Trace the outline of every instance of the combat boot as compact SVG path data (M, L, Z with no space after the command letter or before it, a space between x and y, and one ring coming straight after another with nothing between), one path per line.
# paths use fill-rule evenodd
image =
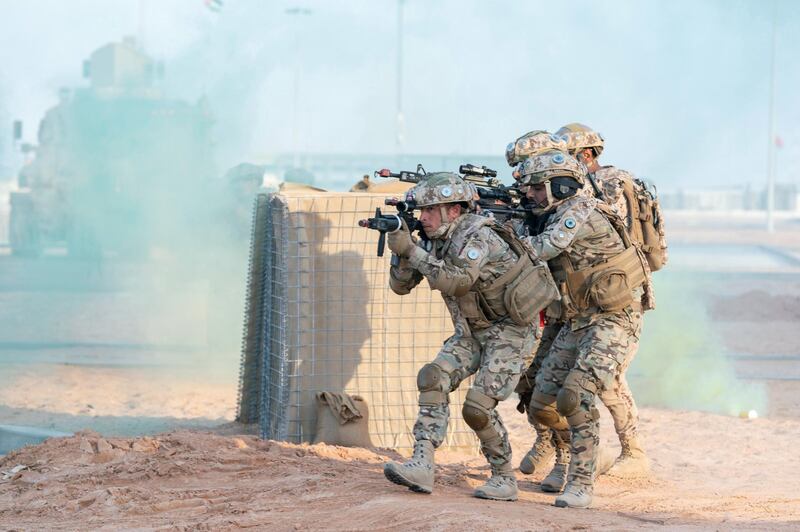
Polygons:
M555 500L555 506L559 507L582 508L587 508L591 505L593 493L592 486L582 484L574 482L570 482L566 486L563 494L559 495Z
M555 447L553 443L548 429L546 438L542 438L540 434L537 434L537 438L532 447L525 455L520 463L519 468L520 472L530 475L541 469L552 459L555 454Z
M561 492L565 486L570 459L570 448L568 443L558 442L555 453L556 457L554 466L550 473L543 479L540 486L543 492L557 493Z
M637 437L622 437L621 442L622 450L620 455L607 473L608 475L625 479L646 477L649 473L650 469L649 461Z
M434 446L429 440L420 440L415 443L413 456L405 463L390 462L384 465L384 473L387 479L396 484L404 486L415 492L431 494L433 489L434 479Z
M473 493L475 497L485 499L508 501L516 501L518 497L517 483L510 463L503 466L492 466L492 476L485 484L475 489Z

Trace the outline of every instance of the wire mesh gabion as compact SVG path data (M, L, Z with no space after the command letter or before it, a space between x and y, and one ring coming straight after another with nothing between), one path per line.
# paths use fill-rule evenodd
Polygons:
M376 257L377 233L356 226L358 219L370 216L385 198L375 194L296 191L259 195L255 202L243 343L238 420L244 423L258 423L261 437L298 443L313 441L316 421L315 394L320 391L342 392L363 397L369 408L369 432L373 443L380 447L407 448L413 446L411 431L417 412L416 374L420 367L433 359L446 338L452 334L452 322L440 296L423 283L408 295L399 297L388 289L389 256ZM460 417L460 407L468 382L451 395L451 422L445 446L475 451L478 441Z

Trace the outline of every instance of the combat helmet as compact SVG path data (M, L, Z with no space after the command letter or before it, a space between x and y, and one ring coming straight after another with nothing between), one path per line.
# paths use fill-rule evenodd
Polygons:
M520 184L524 187L536 184L544 184L547 192L547 205L540 207L534 206L534 212L546 212L551 210L567 199L575 195L585 184L587 171L585 166L567 152L559 150L546 150L526 159L522 165Z
M587 126L579 123L571 123L561 127L555 135L565 139L568 145L568 150L572 155L583 149L588 148L594 148L595 156L599 156L602 152L604 147L604 139L600 133L593 130Z
M475 185L465 181L459 175L449 172L437 172L428 174L415 186L409 190L406 197L413 200L416 208L439 204L454 203L466 203L470 210L474 209L478 195Z
M458 203L463 203L467 205L467 210L471 211L475 209L479 198L477 190L474 184L467 182L457 174L449 172L438 172L429 174L415 186L406 193L406 202L412 204L415 209L435 205L440 205L440 210L442 223L434 234L428 234L429 238L434 239L442 238L448 231L452 223L448 219L445 204Z
M510 167L517 166L529 157L544 150L551 149L555 149L567 151L568 147L566 138L558 135L555 135L543 130L534 130L523 135L513 142L508 144L506 150L506 158Z

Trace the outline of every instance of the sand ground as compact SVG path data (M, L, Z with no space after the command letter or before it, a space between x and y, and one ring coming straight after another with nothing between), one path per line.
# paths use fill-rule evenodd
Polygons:
M382 475L382 463L399 456L391 450L350 449L323 445L297 445L259 440L249 435L227 436L203 432L172 432L153 437L106 439L89 432L23 449L6 457L0 464L5 473L0 482L0 526L7 529L122 529L209 530L245 528L280 530L410 530L493 529L523 530L681 528L720 529L796 529L800 524L800 494L795 469L785 459L796 456L796 443L800 437L800 420L741 419L698 413L646 409L642 414L643 433L654 464L651 478L628 482L602 476L597 483L595 509L577 511L552 507L553 496L540 492L538 474L531 478L519 473L520 501L513 503L480 501L471 497L471 490L485 479L489 472L481 459L447 452L439 452L435 492L431 495L416 494L387 482ZM517 457L528 444L529 429L505 407Z

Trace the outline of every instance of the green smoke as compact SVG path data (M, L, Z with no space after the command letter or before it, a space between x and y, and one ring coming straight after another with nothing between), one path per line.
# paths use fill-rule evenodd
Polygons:
M689 276L657 272L655 279L657 310L646 313L640 351L630 370L631 386L639 404L680 409L691 409L733 415L752 410L766 412L767 396L764 384L737 378L732 359L727 358L723 342L716 332L703 300L699 297L698 282Z

